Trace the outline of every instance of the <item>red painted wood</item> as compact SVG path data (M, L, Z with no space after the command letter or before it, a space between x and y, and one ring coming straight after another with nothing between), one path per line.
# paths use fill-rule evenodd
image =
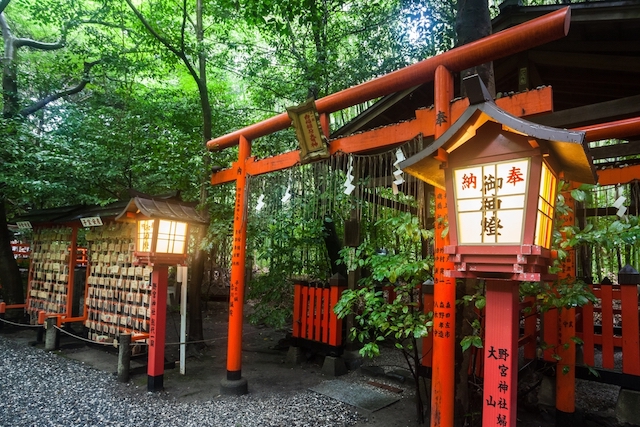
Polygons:
M309 307L309 290L308 286L303 286L301 292L301 297L302 295L301 301L302 305L301 310L301 322L300 337L306 339L308 338L307 331L307 323Z
M329 322L330 327L329 328L329 345L336 346L342 345L342 320L338 318L334 312L333 313L333 308L339 299L342 291L343 291L345 287L333 286L330 289L330 306L331 308Z
M614 354L613 331L613 313L612 298L613 290L611 285L601 284L602 326L602 360L603 368L608 369L614 369Z
M227 352L227 375L241 373L242 359L242 343L244 312L245 273L247 225L247 210L248 192L246 168L246 159L250 156L251 142L242 136L239 144L238 159L233 168L236 172L236 186L233 229L233 244L229 299L228 345Z
M552 309L543 314L543 340L547 347L543 352L543 359L546 361L555 362L554 354L558 345L558 313L556 309Z
M518 359L518 352L517 341L519 332L518 317L519 287L517 282L496 280L486 280L486 318L485 339L483 407L482 423L483 427L516 427Z
M314 318L314 332L313 339L320 342L322 341L321 330L322 305L322 288L316 287L314 290L315 297Z
M292 337L300 337L301 321L302 292L302 285L297 282L294 286L294 300L293 323L293 328Z
M594 315L593 317L594 309L593 304L590 303L582 307L582 329L583 353L584 363L588 366L594 366L595 343L594 342ZM593 290L593 285L590 286Z
M149 344L148 357L148 375L154 377L164 374L164 356L165 346L166 324L167 291L168 281L168 266L157 265L153 267L151 296L150 307Z
M330 301L330 292L329 288L324 288L322 291L323 308L322 313L322 342L328 344L329 342L330 315L333 308Z
M556 409L566 413L575 413L575 342L571 339L576 336L575 331L575 308L568 309L564 308L560 313L560 323L559 327L560 335L560 345L557 352L561 359L558 362L556 373Z
M454 271L454 264L450 262L444 251L444 247L449 245L451 230L443 237L444 221L447 217L447 199L446 194L443 190L435 188L435 225L434 302L433 348L432 376L431 413L430 427L448 427L453 425L454 407L454 389L455 381L454 372L455 350L455 280L445 275L445 271ZM434 90L434 97L436 114L446 117L451 117L450 102L453 97L453 76L445 67L439 66L436 71ZM435 127L434 135L437 139L448 129L451 123L447 121L441 121Z
M635 375L640 375L640 337L638 309L638 294L637 287L634 283L633 285L621 285L622 339L623 373Z
M430 367L432 366L433 352L432 353L433 339L433 335L431 330L428 335L422 339L422 356L421 363L423 366ZM434 297L433 293L428 293L423 295L423 300L424 312L427 313L434 311Z

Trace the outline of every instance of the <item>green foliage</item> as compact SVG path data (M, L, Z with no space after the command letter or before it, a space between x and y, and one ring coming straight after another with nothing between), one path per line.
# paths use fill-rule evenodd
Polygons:
M276 329L283 329L289 327L292 321L293 293L293 285L285 272L280 271L276 271L259 275L249 283L247 299L252 300L257 300L257 304L253 304L253 311L248 315L249 319L252 324L263 324Z
M408 354L414 350L417 339L425 337L432 325L432 313L426 314L421 310L415 296L416 292L415 286L405 282L394 287L396 298L392 301L387 301L382 290L373 285L365 285L355 290L345 290L341 298L333 310L341 319L354 312L355 325L350 332L351 338L364 344L359 353L367 357L374 357L380 354L379 345L385 341L390 341L399 349Z
M342 253L350 269L361 268L369 274L362 278L358 289L344 291L342 296L334 310L340 318L355 313L355 325L351 332L352 337L363 343L361 354L371 357L379 355L379 344L386 340L391 340L397 348L408 354L414 349L415 340L426 336L432 324L431 319L432 313L426 315L420 308L420 285L432 275L433 259L421 259L414 249L422 240L431 236L430 232L419 227L417 219L409 214L401 214L395 217L380 221L378 225L383 224L397 236L402 243L394 251L383 253L372 247L371 243L364 243L353 251L349 248L344 249ZM397 298L391 300L385 299L381 289L384 284L392 285Z
M580 307L589 303L596 303L597 299L587 284L580 280L570 279L572 280L559 280L551 284L544 282L523 282L520 286L520 293L521 297L533 297L538 311L542 313L546 312L552 309L567 309L575 307Z

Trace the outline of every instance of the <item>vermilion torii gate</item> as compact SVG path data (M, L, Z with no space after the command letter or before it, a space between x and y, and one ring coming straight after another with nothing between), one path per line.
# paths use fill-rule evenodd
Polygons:
M570 11L568 7L412 65L397 71L317 100L316 104L324 134L329 138L329 114L369 100L433 81L435 102L433 108L416 111L416 119L336 139L330 141L329 150L331 155L357 153L398 145L420 134L427 138L440 136L462 113L469 105L467 98L454 101L453 73L543 44L567 36L570 20ZM245 394L248 390L247 380L242 377L242 340L247 208L247 176L254 176L292 167L300 162L300 151L293 151L264 159L257 159L251 156L251 140L291 127L291 120L286 112L266 120L209 141L206 146L214 152L239 144L238 159L231 168L214 173L211 179L212 186L236 181L236 197L234 217L228 336L227 375L221 384L222 392L229 394ZM431 426L449 426L453 425L455 325L451 321L448 330L433 330L432 413ZM547 87L499 99L495 103L503 110L520 118L552 111L552 90ZM581 129L587 131L587 140L592 141L607 138L620 138L637 133L640 128L640 117ZM444 277L443 271L450 267L443 257L436 257L434 299L447 303L453 320L455 303L455 285L452 279ZM446 205L441 205L436 215L447 216ZM438 240L436 251L447 243Z

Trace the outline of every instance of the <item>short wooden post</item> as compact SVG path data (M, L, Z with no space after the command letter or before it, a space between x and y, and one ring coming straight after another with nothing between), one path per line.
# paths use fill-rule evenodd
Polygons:
M59 349L59 332L56 328L56 317L48 317L45 321L45 328L46 332L45 337L45 351L54 351Z
M618 279L621 289L622 330L623 374L640 375L640 342L639 338L640 334L638 308L638 290L637 285L640 284L640 273L628 264L618 272Z
M131 334L120 334L118 342L118 360L117 373L118 381L125 383L129 381L130 375L131 338Z

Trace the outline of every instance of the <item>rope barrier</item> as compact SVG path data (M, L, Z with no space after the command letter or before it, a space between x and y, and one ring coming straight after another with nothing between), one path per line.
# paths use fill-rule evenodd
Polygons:
M227 339L227 335L222 337L202 340L196 341L178 342L170 343L165 343L165 346L184 345L199 343L210 342L215 342L215 341ZM253 332L243 333L243 338L247 336L251 335L262 332L260 331L255 331Z
M38 328L42 327L42 325L33 325L29 324L19 323L12 322L8 320L0 318L0 322L1 321L8 324L21 327Z
M54 324L54 328L66 334L79 340L93 344L112 346L115 345L112 343L106 343L94 341L71 333L61 328Z
M166 346L185 345L192 344L210 342L212 342L223 339L226 339L226 337L219 337L221 338L216 338L203 340L193 341L181 342L165 343L165 347Z
M86 342L90 344L94 344L117 347L119 342L110 343L100 342L88 339L75 334L69 332L64 329L54 325L55 329L81 341ZM187 345L192 344L202 343L213 342L226 339L226 335L225 337L221 337L209 339L193 341L165 343L165 346ZM42 327L44 325L32 325L12 322L5 319L0 318L0 321L12 325L25 327L38 328ZM143 342L133 341L129 346L144 345L148 345L148 343ZM257 331L255 332L244 334L245 335L249 335L259 332Z

